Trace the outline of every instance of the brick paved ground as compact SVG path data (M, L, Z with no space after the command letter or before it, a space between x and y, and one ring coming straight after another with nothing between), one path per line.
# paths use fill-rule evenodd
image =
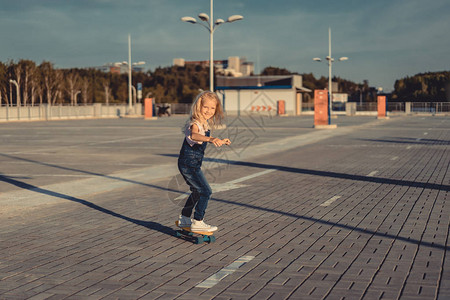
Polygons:
M135 119L16 123L0 124L0 258L0 299L336 299L450 299L450 262L448 252L450 170L450 119L446 117L398 117L387 120L357 117L333 119L339 129L322 131L312 129L312 117L262 118L253 116L229 120L228 128L219 134L234 138L233 148L217 150L209 148L206 174L215 192L208 208L206 222L220 226L215 244L197 245L174 237L174 222L180 210L178 197L186 190L176 175L176 157L180 144L179 126L184 122L180 117L146 121ZM215 273L229 271L240 257L254 257L209 288L195 287Z

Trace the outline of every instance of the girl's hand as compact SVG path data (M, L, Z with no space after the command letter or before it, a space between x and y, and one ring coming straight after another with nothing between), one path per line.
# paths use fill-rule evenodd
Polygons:
M232 142L228 139L222 139L224 140L217 138L213 138L209 141L212 143L217 147L220 147L224 145L230 145L231 143Z
M217 147L221 147L224 143L224 141L218 138L213 138L209 140L211 141L210 142L216 146Z

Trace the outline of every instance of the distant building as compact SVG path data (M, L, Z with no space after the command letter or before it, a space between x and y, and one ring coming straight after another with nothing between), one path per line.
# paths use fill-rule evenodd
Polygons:
M240 67L240 72L246 76L253 75L254 73L254 64L253 62L249 62L243 61Z
M225 69L229 71L229 72L240 73L241 73L240 66L240 58L236 56L234 57L229 57L228 60L228 68ZM243 75L238 74L241 76Z
M334 93L333 91L332 96L332 102L337 102L344 103L348 102L348 94L346 93Z
M173 60L173 65L183 67L187 65L198 65L204 67L209 67L209 60L199 61L185 61L185 59L181 58L176 58L174 59ZM220 68L221 69L225 66L226 68L228 61L226 60L214 60L214 64L216 68Z
M104 72L109 72L115 74L127 74L128 72L128 65L126 64L109 63L102 66L96 68ZM135 72L143 72L144 70L144 66L142 65L135 65L137 66L132 66L132 71Z
M214 66L217 74L237 77L244 76L248 76L254 73L254 64L251 62L247 62L245 58L235 57L230 57L226 60L214 60ZM174 66L179 66L183 67L186 65L199 65L205 67L209 67L209 60L199 61L186 61L182 58L176 58L172 60Z
M298 75L289 75L287 76L245 76L239 77L221 76L217 76L216 87L219 96L221 96L224 109L229 115L238 115L242 113L276 113L278 101L283 100L285 104L286 113L292 115L297 115L301 113L303 97L303 93L312 91L302 86L302 76Z
M185 60L182 58L177 58L173 59L173 65L176 66L184 67L185 65Z

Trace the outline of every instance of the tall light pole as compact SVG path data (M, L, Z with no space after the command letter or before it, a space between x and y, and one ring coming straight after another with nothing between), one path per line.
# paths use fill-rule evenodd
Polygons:
M75 106L77 106L78 105L77 100L78 93L79 95L81 92L81 90L79 90L77 91L76 92L74 96Z
M331 53L331 29L330 27L328 31L329 35L328 41L329 47L328 46L329 54L326 58L328 66L329 71L328 86L328 124L330 124L330 117L332 110L332 63L334 62L334 58L332 58ZM343 61L348 60L348 57L342 57L337 60L339 61ZM321 59L316 57L317 58L313 58L314 61L321 62Z
M128 36L128 62L124 61L120 63L121 62L117 62L113 64L116 66L124 65L127 66L128 76L128 108L130 112L132 109L132 66L140 65L144 65L146 63L143 61L138 62L134 63L131 63L131 38L129 33Z
M131 38L129 33L128 36L128 78L129 96L129 109L131 112L132 106L132 93L131 89L132 81L132 74L131 55Z
M19 85L18 84L16 80L14 80L10 79L9 82L14 84L16 87L16 104L17 106L21 106L20 93ZM12 105L12 95L11 97L11 107Z
M217 19L213 24L213 0L210 0L210 17L205 13L200 13L198 16L200 20L205 22L208 26L202 23L197 23L197 20L195 18L187 16L181 18L182 21L194 24L198 24L203 26L209 31L210 35L210 90L214 92L214 70L213 47L213 37L214 33L218 26L224 23L229 23L243 19L243 16L239 15L233 15L229 17L226 22L222 19Z

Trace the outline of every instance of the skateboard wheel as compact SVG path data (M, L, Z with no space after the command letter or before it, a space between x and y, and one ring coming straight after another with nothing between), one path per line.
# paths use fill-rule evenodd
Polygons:
M176 231L175 234L176 237L180 237L183 235L178 231Z
M202 237L196 237L195 240L195 244L202 244L204 240L204 238Z
M209 243L214 243L216 239L215 236L210 236L209 239Z

